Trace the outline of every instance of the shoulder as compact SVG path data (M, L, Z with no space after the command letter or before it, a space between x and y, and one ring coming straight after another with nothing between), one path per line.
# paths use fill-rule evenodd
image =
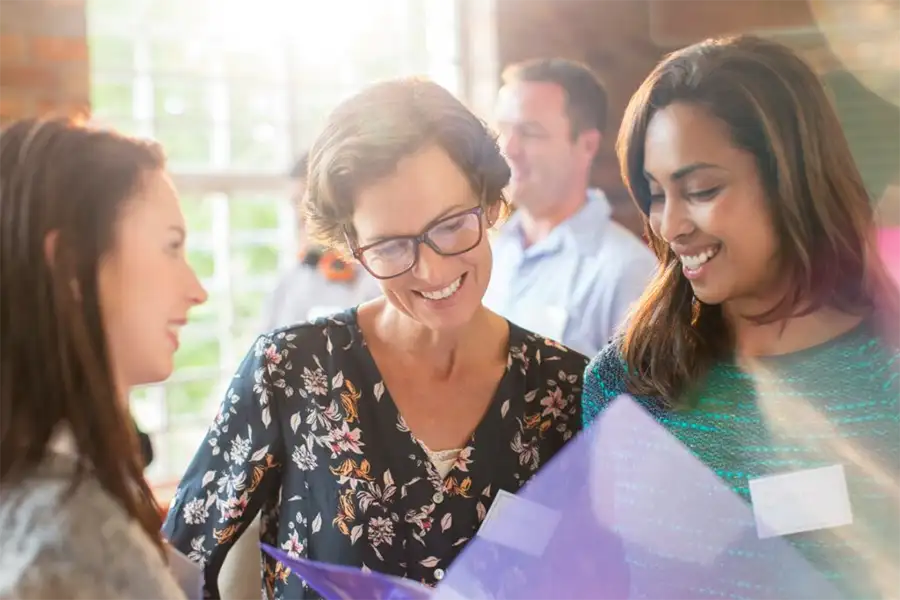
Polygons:
M585 370L584 377L584 386L582 407L585 423L592 421L610 402L620 395L627 392L626 379L627 372L621 352L620 340L616 339L601 350L599 354L590 361Z
M29 597L139 597L178 598L182 595L156 548L143 531L105 491L95 479L86 475L71 494L69 485L75 470L62 462L69 459L52 457L31 478L4 488L0 505L0 536L4 540L0 552L0 596Z
M253 358L257 362L265 360L278 364L286 360L324 354L332 354L336 351L345 350L362 343L360 332L356 324L355 309L350 309L332 315L320 317L312 321L277 328L257 337L247 354L247 358Z
M585 380L586 386L589 382L593 385L603 385L604 389L619 393L625 391L626 369L624 360L621 350L621 343L620 338L616 338L602 349L587 365L585 372Z

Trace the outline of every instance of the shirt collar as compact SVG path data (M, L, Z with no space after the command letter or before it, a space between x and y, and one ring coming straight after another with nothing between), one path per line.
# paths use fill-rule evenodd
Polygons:
M602 236L598 235L611 219L612 209L604 192L597 188L588 188L585 204L573 215L553 229L547 238L527 249L528 254L554 251L565 245L570 245L578 250L592 250L597 246ZM505 242L513 241L521 245L523 238L521 223L521 215L516 211L498 233L498 237Z

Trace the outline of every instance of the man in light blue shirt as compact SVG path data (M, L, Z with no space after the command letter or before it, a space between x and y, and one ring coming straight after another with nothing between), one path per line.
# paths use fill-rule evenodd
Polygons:
M588 188L591 168L603 138L607 108L606 92L592 72L581 64L561 59L541 59L511 66L504 73L504 85L499 94L496 114L501 146L513 172L507 194L517 211L493 238L494 268L484 304L521 326L558 341L589 356L597 354L623 322L633 302L641 295L658 263L645 243L611 218L611 207L601 190Z

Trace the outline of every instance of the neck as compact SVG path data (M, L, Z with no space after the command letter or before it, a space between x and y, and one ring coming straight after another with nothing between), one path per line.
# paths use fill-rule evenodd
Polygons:
M828 308L823 308L806 315L772 323L758 324L743 315L759 314L760 311L740 310L736 307L727 305L723 307L725 317L734 336L736 353L739 358L743 357L748 358L789 354L822 344L856 327L862 320L861 316L853 315Z
M383 305L374 318L374 327L376 335L390 345L393 351L409 357L419 365L424 365L436 377L443 379L455 376L467 365L484 360L486 345L482 343L488 331L493 331L491 320L492 314L481 306L469 322L459 328L452 330L436 330L430 329L399 311L388 302L384 301Z
M573 216L583 207L587 200L587 185L580 185L575 187L562 197L548 203L552 208L544 213L537 213L528 209L522 210L521 225L526 247L540 242L547 238L556 227Z

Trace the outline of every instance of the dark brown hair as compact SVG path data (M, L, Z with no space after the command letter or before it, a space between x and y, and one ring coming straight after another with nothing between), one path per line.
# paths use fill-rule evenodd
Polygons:
M566 108L571 127L571 131L573 139L586 130L595 129L603 133L606 127L608 104L607 92L597 76L588 66L572 60L560 58L540 58L513 64L504 69L502 77L504 83L523 82L551 83L560 86L566 97Z
M355 197L359 190L391 174L402 159L433 144L440 146L467 177L474 191L485 198L486 209L505 203L503 191L509 181L510 169L499 150L496 138L481 121L448 91L437 84L423 79L411 78L377 83L346 100L331 113L323 130L311 147L307 193L304 204L308 232L312 238L347 253L344 233L355 236L352 224Z
M74 437L78 462L73 487L89 472L162 549L159 510L145 480L137 435L111 371L110 358L103 325L98 287L98 271L102 260L114 249L118 214L139 188L144 175L164 167L164 156L157 145L86 127L65 119L15 121L0 134L0 287L2 294L0 313L0 480L6 485L28 476L49 455L51 438L62 428L68 428Z
M698 105L728 126L734 145L754 155L780 244L781 267L792 286L779 304L758 318L759 322L778 322L828 306L853 314L878 317L893 335L897 329L898 293L879 255L876 244L873 209L832 105L814 71L787 47L753 36L740 36L701 42L669 55L651 73L632 98L626 110L616 146L624 182L646 218L651 194L644 173L644 145L648 125L655 112L677 102ZM714 363L733 353L733 343L720 307L694 303L692 289L668 243L654 235L645 217L646 233L661 263L661 268L636 305L624 330L622 350L629 373L629 392L660 397L670 405L679 406L679 399L708 372Z

